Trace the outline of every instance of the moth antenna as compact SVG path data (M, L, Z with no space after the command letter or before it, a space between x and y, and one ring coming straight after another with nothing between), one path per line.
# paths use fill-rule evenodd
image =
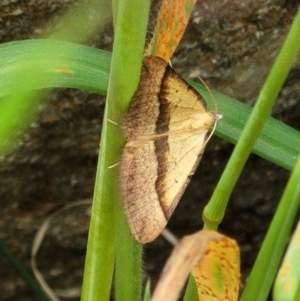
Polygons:
M212 101L213 101L215 108L214 120L214 124L213 128L208 137L204 145L204 149L205 148L207 144L213 135L217 125L217 123L223 116L221 114L217 114L218 110L217 102L216 99L212 93L211 90L205 82L200 76L196 75L208 92Z
M216 114L218 112L218 108L216 99L212 93L211 90L205 82L201 77L197 75L198 78L204 86L208 92L210 96L210 97L214 104ZM218 121L220 119L219 117Z

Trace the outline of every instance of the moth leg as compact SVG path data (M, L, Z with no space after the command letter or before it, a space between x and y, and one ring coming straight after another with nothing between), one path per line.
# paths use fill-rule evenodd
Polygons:
M162 231L161 235L165 238L166 242L167 241L173 246L177 245L179 241L179 240L171 231L166 228Z
M116 167L120 165L121 161L118 162L109 166L108 165L108 169L111 169Z
M112 124L117 126L120 127L120 125L116 122L108 118L107 117L107 121Z

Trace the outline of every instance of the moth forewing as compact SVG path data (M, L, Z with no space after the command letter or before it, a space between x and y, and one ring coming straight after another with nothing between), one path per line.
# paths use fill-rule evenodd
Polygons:
M156 183L158 166L156 160L154 142L149 140L142 145L126 145L123 154L121 165L121 180L123 203L128 219L131 231L137 240L143 243L151 241L161 232L166 225L167 221L158 199L155 183Z
M131 230L136 239L143 243L152 241L160 234L174 210L201 158L206 142L209 129L216 121L215 114L206 110L206 104L200 95L190 86L161 58L152 56L144 58L143 63L140 82L123 121L123 126L127 141L123 153L121 165L121 186L123 202Z

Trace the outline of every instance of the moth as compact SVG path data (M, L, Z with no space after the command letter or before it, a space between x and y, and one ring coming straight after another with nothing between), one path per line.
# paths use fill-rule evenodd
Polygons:
M129 107L124 116L122 127L127 140L123 153L121 163L121 189L123 203L131 231L135 238L142 243L146 243L152 241L162 232L186 188L200 161L206 144L210 127L214 125L219 115L212 112L207 111L205 102L202 97L171 68L164 59L154 56L148 56L143 59L140 82Z

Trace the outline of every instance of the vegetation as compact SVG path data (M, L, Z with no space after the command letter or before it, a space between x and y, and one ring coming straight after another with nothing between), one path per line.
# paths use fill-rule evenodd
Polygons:
M118 162L125 142L120 128L107 120L120 123L124 112L138 83L148 21L150 1L124 1L113 1L112 13L114 22L114 46L112 54L99 50L65 41L55 40L55 33L48 39L13 42L0 45L0 55L2 79L0 86L0 150L1 154L8 151L22 131L28 126L37 111L38 104L43 101L42 92L45 88L70 87L106 94L107 98L96 178L81 300L109 300L112 288L114 274L115 300L142 300L141 255L142 246L134 240L129 231L120 205L118 185L118 168L108 168ZM268 116L300 47L300 13L298 13L288 36L253 109L226 96L213 92L220 110L224 116L216 131L216 135L237 144L233 154L204 212L205 228L215 229L222 220L229 197L249 155L253 151L266 159L293 171L250 276L239 300L266 300L282 257L286 242L299 209L300 193L300 161L297 159L300 147L300 133ZM191 83L203 96L210 105L211 101L205 88L195 83ZM194 287L190 282L185 300L195 300ZM65 36L75 37L75 31Z

